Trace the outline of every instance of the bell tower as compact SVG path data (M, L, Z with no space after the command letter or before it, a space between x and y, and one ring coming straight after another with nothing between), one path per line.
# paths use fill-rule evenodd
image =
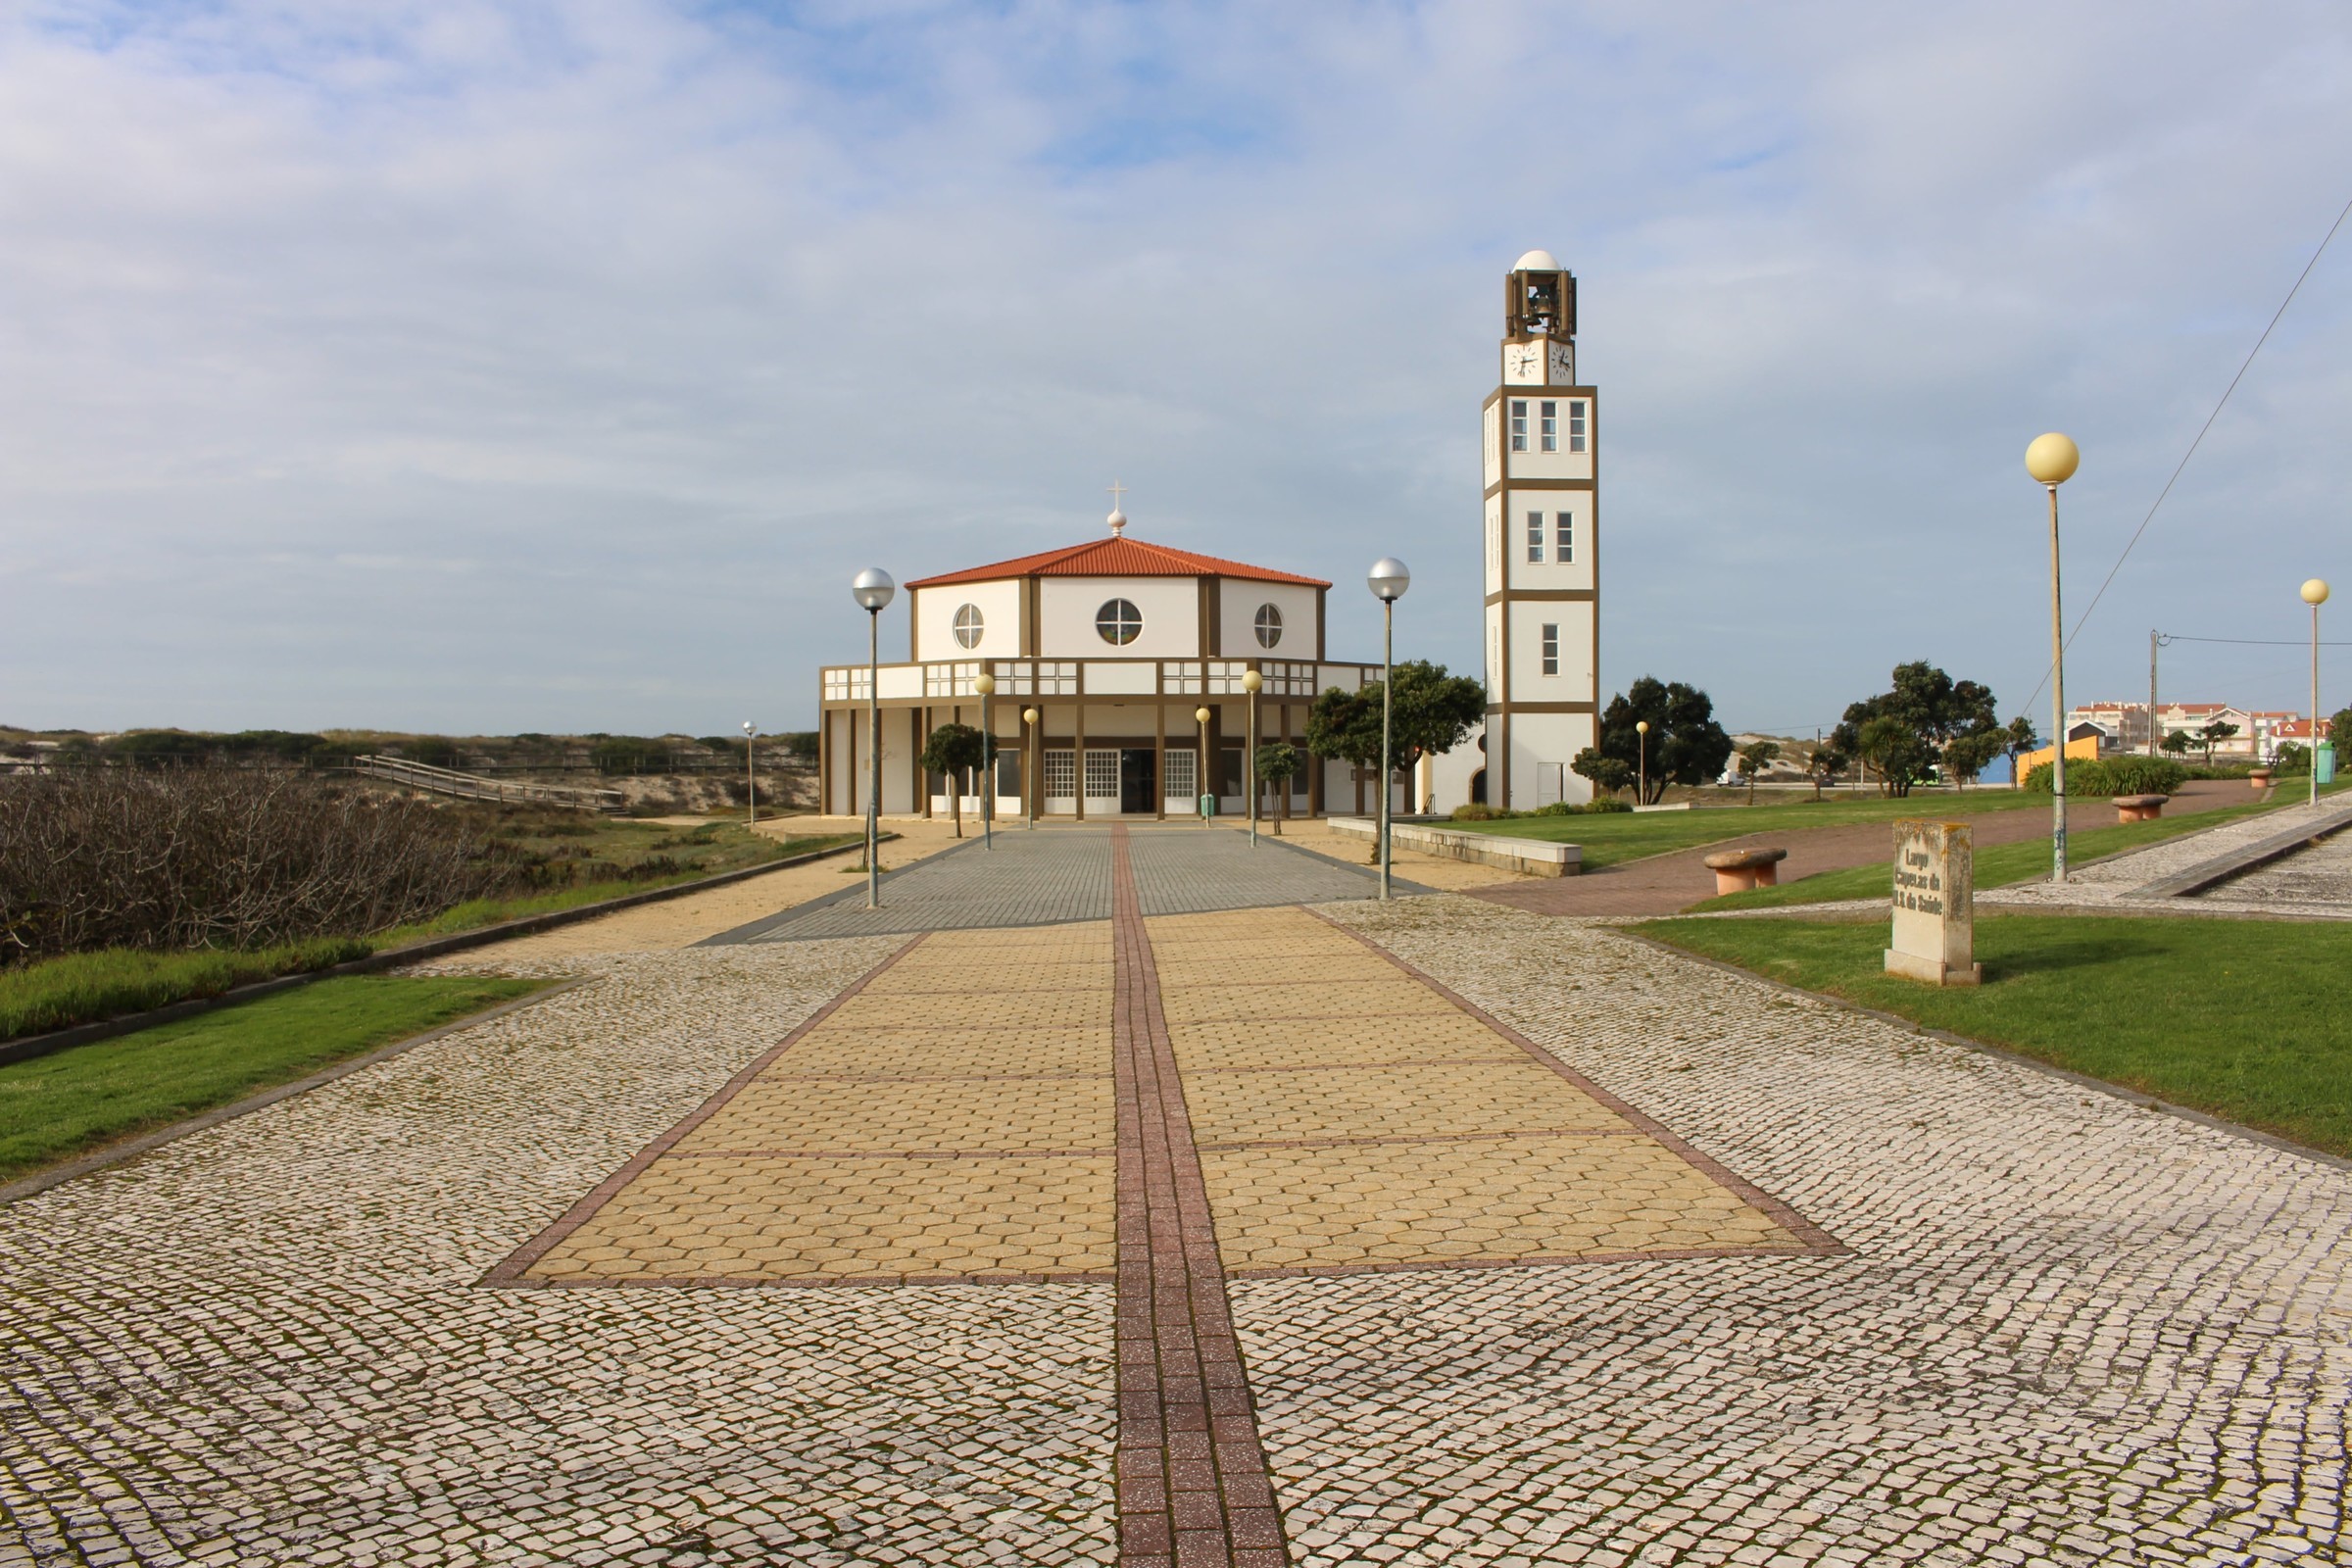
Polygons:
M1483 409L1486 677L1485 801L1517 809L1591 799L1591 786L1567 765L1597 738L1597 397L1592 387L1579 381L1576 368L1577 282L1546 250L1521 256L1506 278L1498 385Z

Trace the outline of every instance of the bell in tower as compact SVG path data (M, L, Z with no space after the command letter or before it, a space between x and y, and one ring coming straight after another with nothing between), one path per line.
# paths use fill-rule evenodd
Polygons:
M1576 332L1576 279L1547 251L1533 250L1520 257L1506 282L1506 335L1513 342L1535 337L1573 338Z

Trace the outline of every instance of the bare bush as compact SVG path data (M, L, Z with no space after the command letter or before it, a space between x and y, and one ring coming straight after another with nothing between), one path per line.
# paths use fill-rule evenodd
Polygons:
M471 831L432 807L288 772L191 768L161 771L78 769L0 781L0 961L106 947L160 949L247 948L325 936L360 936L435 913L485 890L495 873L482 862Z

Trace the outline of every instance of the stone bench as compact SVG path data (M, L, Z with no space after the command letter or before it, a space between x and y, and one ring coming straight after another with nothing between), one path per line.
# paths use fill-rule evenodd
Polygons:
M1392 842L1395 849L1492 866L1530 875L1551 877L1575 876L1582 872L1582 849L1579 845L1467 831L1425 824L1392 821ZM1334 816L1327 819L1327 826L1336 834L1377 841L1377 819Z
M2257 792L2263 792L2271 787L2275 779L2275 771L2269 767L2257 767L2249 771L2248 778L2251 788Z
M1717 897L1757 887L1777 885L1777 865L1788 856L1788 850L1777 848L1757 848L1714 853L1704 857L1704 864L1715 873Z
M2118 811L2119 822L2125 823L2159 819L2168 797L2160 794L2141 794L2114 797L2112 802Z

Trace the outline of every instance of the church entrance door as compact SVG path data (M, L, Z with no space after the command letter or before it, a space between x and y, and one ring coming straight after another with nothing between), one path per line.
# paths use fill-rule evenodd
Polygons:
M1148 748L1122 749L1120 766L1120 811L1125 814L1153 814L1155 810L1153 797L1156 785L1155 752Z

